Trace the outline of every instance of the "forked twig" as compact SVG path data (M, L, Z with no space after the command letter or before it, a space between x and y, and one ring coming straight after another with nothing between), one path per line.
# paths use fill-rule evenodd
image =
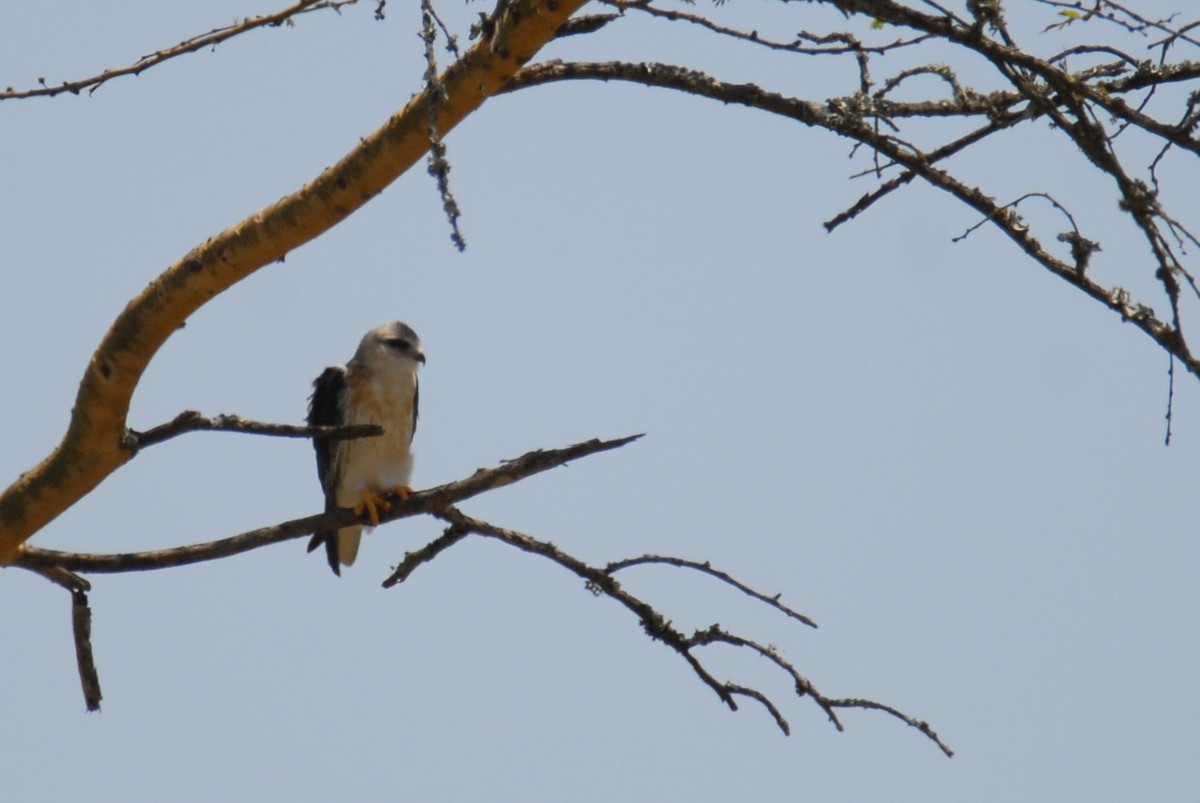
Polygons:
M808 625L816 627L809 618L754 590L726 573L714 569L707 563L656 555L648 555L610 563L603 567L589 565L551 543L469 516L452 505L432 513L450 524L443 534L415 552L408 553L383 584L386 589L408 579L414 570L470 534L484 536L550 560L580 577L594 594L606 596L620 603L638 617L647 635L671 648L686 661L696 675L732 710L738 710L736 697L747 697L762 705L786 736L791 732L790 725L775 702L760 690L732 681L721 681L707 668L697 653L700 648L717 643L748 649L768 659L791 678L797 696L812 698L839 731L844 729L836 711L841 708L870 707L886 712L921 731L949 757L954 753L929 726L885 704L862 705L865 701L855 698L842 699L826 697L774 648L728 631L715 624L688 636L681 632L654 606L623 588L612 575L616 572L637 565L661 564L689 569L714 577Z

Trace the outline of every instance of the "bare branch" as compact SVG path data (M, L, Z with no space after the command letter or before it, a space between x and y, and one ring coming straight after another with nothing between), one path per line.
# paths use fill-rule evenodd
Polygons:
M474 533L495 539L526 552L542 556L567 569L583 579L593 593L606 595L614 599L638 616L645 631L653 639L667 644L686 660L700 679L732 710L737 710L737 705L727 687L716 679L691 652L689 640L649 604L627 592L608 574L562 551L552 544L535 539L513 530L496 526L468 516L455 508L448 506L434 514L449 522L460 530Z
M91 643L91 614L87 594L91 587L88 581L67 569L56 566L39 566L27 568L71 592L72 605L72 629L77 669L85 701L86 710L90 712L99 710L102 695Z
M91 613L86 590L74 590L72 594L72 626L76 653L77 667L85 700L86 709L90 712L99 711L102 695L91 643Z
M882 711L889 714L916 729L936 743L941 750L948 756L953 756L953 750L942 741L940 737L927 722L915 719L888 705L868 700L855 698L839 698L826 701L834 708L857 708Z
M355 4L356 0L301 0L293 5L273 14L247 18L234 24L214 29L206 33L189 38L172 47L143 56L127 67L106 70L100 74L79 80L67 81L52 86L47 85L44 78L39 79L39 89L16 90L10 86L0 93L0 100L39 97L51 97L65 93L78 94L85 89L90 95L109 80L130 75L139 75L144 71L179 56L216 46L246 32L265 27L278 27L290 23L295 17L314 11L329 9L340 12L343 6Z
M160 550L106 554L70 552L44 549L26 544L18 554L13 565L42 573L47 568L103 573L154 570L219 559L313 533L319 530L328 530L354 523L368 523L366 515L356 516L350 508L292 520L214 541ZM593 454L618 448L639 439L641 434L629 437L603 441L595 439L559 449L535 450L490 469L479 469L468 478L412 494L405 501L394 495L389 497L391 508L379 514L381 523L439 511L447 506Z
M1123 204L1145 234L1160 278L1172 302L1173 323L1162 322L1148 305L1131 303L1128 293L1099 285L1074 265L1052 255L1033 234L1023 220L979 189L933 165L926 154L876 130L866 117L874 112L861 96L833 99L823 103L787 97L747 83L734 84L720 81L698 71L667 64L610 62L598 63L554 61L528 66L514 80L509 88L530 86L564 80L617 80L664 88L766 111L815 127L826 129L864 144L980 213L1037 263L1134 324L1199 378L1200 360L1193 355L1180 329L1176 275L1181 267L1154 223L1161 212L1146 186L1127 177L1106 145L1092 139L1083 145L1096 165L1116 177ZM1052 105L1044 110L1058 121L1059 127L1079 132L1072 136L1077 142L1095 134L1078 128ZM1024 90L1033 91L1027 81L1023 83Z
M831 232L839 226L853 219L887 195L912 181L918 175L912 170L904 170L898 175L880 185L870 192L865 194L851 206L825 222L823 225L827 232ZM928 164L936 164L991 135L1024 119L1022 115L1009 114L996 116L989 124L925 154Z
M732 683L726 683L727 690L734 695L746 696L760 703L774 719L779 729L786 735L791 735L791 729L789 724L773 701L763 693L756 689Z
M335 427L291 425L261 422L245 419L235 415L224 414L209 418L197 411L185 410L170 421L142 432L130 429L125 444L134 450L157 444L185 433L197 431L220 431L280 437L340 440L379 436L383 434L383 428L377 425L352 425Z
M406 580L414 571L471 534L488 537L548 559L579 576L593 593L610 597L638 616L647 635L673 649L731 710L738 710L736 696L752 698L766 709L785 736L792 730L779 708L764 692L741 684L718 680L695 653L700 648L718 642L751 650L769 659L792 679L797 695L810 697L824 710L838 730L844 730L835 710L841 707L873 707L920 728L948 756L954 754L929 727L886 705L858 699L843 701L825 697L773 648L727 631L716 624L687 637L647 601L628 593L612 576L618 571L638 565L663 564L694 570L718 579L810 626L816 627L809 618L756 591L709 564L678 558L649 554L596 567L579 560L550 543L470 517L452 505L457 501L587 455L618 448L641 436L604 441L593 440L556 450L534 450L492 469L480 469L466 479L396 500L383 521L427 513L449 522L443 533L416 551L409 552L383 584L386 589ZM356 520L351 510L343 510L200 545L160 551L114 555L88 555L24 547L16 564L72 588L73 620L78 668L88 710L99 710L101 694L90 641L91 614L87 598L87 581L72 574L71 569L101 572L161 568L221 557L320 529L330 529Z
M836 713L839 708L862 707L862 700L841 700L826 697L775 649L730 632L715 624L690 636L683 634L661 613L649 603L625 590L611 575L617 570L645 563L666 563L719 577L759 600L771 603L772 599L755 593L723 573L712 570L709 565L687 560L650 555L612 563L602 568L589 565L548 542L471 517L455 507L449 505L432 513L451 524L442 535L416 552L408 554L394 573L383 583L386 588L407 580L416 567L428 561L471 533L494 539L525 552L545 558L579 576L594 594L606 596L620 603L638 617L647 635L669 647L688 663L694 673L732 710L738 710L736 696L748 697L763 705L785 735L790 734L790 727L777 705L764 692L735 682L718 680L696 654L698 649L714 643L722 643L750 650L768 659L791 678L797 695L813 699L839 731L844 729ZM884 711L921 730L949 757L954 753L928 726L884 704L875 704L877 710ZM802 621L811 624L806 618L797 616Z
M72 603L71 610L72 631L76 657L76 664L87 712L99 711L102 695L91 642L91 613L87 594L91 587L88 581L67 569L56 566L26 567L69 591Z
M424 43L424 55L426 63L425 80L429 100L428 119L429 152L427 162L427 172L434 177L451 232L451 241L460 253L466 249L466 243L459 226L461 211L449 184L450 164L446 157L447 148L438 130L438 110L449 96L439 77L434 45L440 29L448 38L447 50L458 55L456 40L448 31L433 7L432 0L421 0L422 25L420 37Z
M80 591L91 591L91 585L85 578L65 568L52 565L25 566L31 571L60 586L71 592Z
M604 567L604 572L610 575L627 568L640 565L660 564L691 569L717 578L753 598L765 603L788 616L816 629L817 625L811 618L794 610L780 602L780 595L768 596L749 587L727 573L712 567L709 562L699 562L676 557L650 554L613 562Z
M1039 198L1045 200L1066 217L1072 228L1074 234L1079 236L1079 229L1074 218L1066 207L1049 194L1044 192L1032 192L1024 194L999 208L1005 210L1013 210L1019 207L1023 202L1032 198ZM969 227L966 231L952 239L953 242L961 242L989 221L985 219Z
M1063 27L1096 19L1115 25L1129 33L1147 35L1152 31L1165 34L1166 38L1150 45L1156 47L1177 41L1183 41L1196 46L1200 46L1200 41L1187 36L1186 32L1195 27L1195 23L1177 29L1164 20L1154 20L1138 14L1115 0L1097 0L1090 9L1082 9L1079 0L1036 0L1041 4L1060 9L1063 21L1046 29Z
M928 36L920 36L909 39L901 39L879 45L865 45L849 34L840 32L827 35L819 35L801 31L793 42L776 41L763 37L756 31L745 31L718 24L700 14L660 8L652 4L651 0L601 0L602 3L622 10L635 10L659 19L675 22L683 22L697 26L717 35L772 50L805 55L835 56L853 53L860 56L870 53L880 54L921 43L926 40Z
M692 637L696 644L724 643L736 647L748 648L766 658L792 677L798 695L811 697L826 713L839 732L844 728L837 714L837 709L854 708L867 708L885 712L919 730L936 744L948 758L955 753L926 722L917 720L888 705L855 698L829 698L821 694L808 679L801 675L793 664L785 659L777 650L728 632L715 625L704 631L699 631Z
M795 667L781 655L777 649L762 645L755 641L729 632L715 624L706 629L696 631L689 640L693 645L707 645L718 643L749 649L770 661L789 675L799 696L809 696L825 711L830 721L839 731L843 731L844 727L829 700L819 693L808 679L801 675Z
M465 530L452 523L440 536L414 552L406 552L403 560L394 568L393 572L382 584L384 588L389 588L406 580L420 565L430 562L442 552L449 548L470 534L470 530Z

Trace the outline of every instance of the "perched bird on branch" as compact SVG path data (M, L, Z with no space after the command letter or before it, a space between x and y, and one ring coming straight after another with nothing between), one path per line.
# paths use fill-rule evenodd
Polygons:
M309 426L330 426L372 424L383 427L382 436L347 440L314 439L318 473L324 492L326 513L337 508L353 508L357 515L367 512L372 526L379 524L379 510L391 508L386 496L393 493L405 500L411 492L410 481L413 458L410 447L418 419L418 367L426 362L418 336L407 324L395 320L367 332L347 365L328 367L314 382L314 391L310 399L308 422ZM329 564L335 574L340 575L340 566L355 562L364 525L353 525L339 530L315 533L308 546L309 552L324 543Z

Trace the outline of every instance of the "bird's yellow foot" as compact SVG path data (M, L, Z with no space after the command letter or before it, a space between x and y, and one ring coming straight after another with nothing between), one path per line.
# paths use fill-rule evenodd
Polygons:
M414 490L408 486L397 486L392 489L402 502L407 502Z
M364 511L367 511L372 526L377 526L379 523L379 509L386 510L390 509L391 504L382 497L377 495L373 492L367 491L361 497L354 507L355 514L361 516Z

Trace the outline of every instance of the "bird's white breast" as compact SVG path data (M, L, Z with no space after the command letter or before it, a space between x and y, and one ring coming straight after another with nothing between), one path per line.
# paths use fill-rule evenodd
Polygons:
M336 492L338 506L353 507L364 490L386 493L397 487L409 485L412 471L412 457L410 446L413 429L413 405L416 388L416 374L410 370L395 370L364 377L351 370L347 377L347 388L341 404L344 421L347 425L376 424L384 428L383 436L345 441L338 447L339 479Z

